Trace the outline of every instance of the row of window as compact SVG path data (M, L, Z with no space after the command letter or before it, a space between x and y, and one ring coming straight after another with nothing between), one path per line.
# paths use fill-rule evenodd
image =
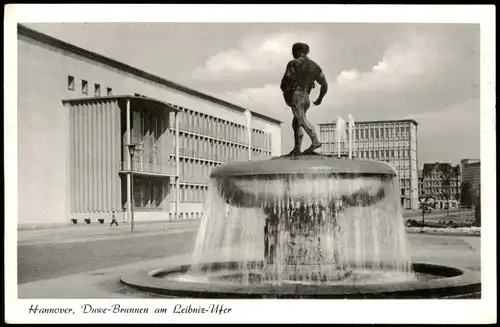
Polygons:
M382 127L373 127L355 126L353 138L356 140L369 140L382 139L405 138L410 138L410 131L409 126ZM320 126L320 132L325 140L333 141L335 138L335 125L328 126Z
M206 162L202 161L183 158L180 158L179 162L180 180L184 182L188 182L204 184L208 182L208 180L211 170L221 164L210 162Z
M425 189L420 189L420 193L423 194L447 194L448 192L448 188L427 188ZM459 193L459 189L458 191L457 188L451 188L450 190L450 194L455 194Z
M358 151L354 151L354 156L359 157L357 158L379 159L385 159L400 158L409 159L410 157L410 152L408 149L402 150L397 150L391 149L393 150L386 150Z
M400 187L403 188L407 188L411 187L411 180L407 178L400 178L399 183L400 181Z
M360 151L381 151L381 153L386 153L386 151L395 151L395 156L401 156L406 151L410 151L409 145L409 141L400 141L397 143L389 144L387 141L386 144L360 143L351 144L353 152ZM323 143L321 149L324 153L335 153L339 151L339 147L341 152L348 152L349 148L349 142L341 142L340 145L337 141L333 143Z
M180 185L180 202L189 203L204 203L207 197L208 190L207 186L203 185L199 186L184 184Z
M424 181L426 182L422 182L419 184L423 186L421 187L441 186L444 182L442 181ZM459 182L455 180L451 180L453 181L450 181L450 186L458 186L459 184Z
M80 89L82 94L87 95L89 94L89 83L87 80L81 79L80 82ZM67 83L68 89L68 90L73 91L77 90L76 89L76 81L74 76L68 75ZM96 96L100 96L105 94L102 94L101 85L97 83L93 83L93 95ZM113 95L113 91L111 87L106 87L106 95L109 96Z
M134 185L134 206L136 209L151 210L161 210L162 202L166 195L165 187L167 182L160 179L156 180L135 178ZM205 202L207 196L208 188L206 185L196 185L180 184L180 202L187 203L201 203ZM175 202L175 197L172 197L172 202Z
M161 208L161 204L165 194L164 189L165 186L163 181L160 179L144 179L137 177L134 180L134 207L139 209L160 210Z
M182 111L178 113L179 125L179 129L186 131L232 142L242 144L248 144L248 135L246 127L242 125L209 115L201 113L188 109L179 107L172 104L172 106L182 109ZM252 129L251 137L252 141L252 146L264 149L271 149L271 138L270 134L256 129ZM171 121L171 128L173 128L174 121Z
M407 140L401 140L397 141L380 141L376 142L370 141L361 141L356 143L355 141L354 145L358 148L370 148L374 149L383 148L406 148L410 146L410 142ZM344 142L347 143L348 145L348 142Z
M428 176L428 175L421 177L426 181L433 182L437 182L443 180L443 175L439 174L440 175L434 175ZM460 177L456 175L451 177L452 180L457 179Z
M248 156L248 147L243 145L239 145L231 143L227 143L204 137L200 135L184 134L185 133L179 135L179 153L181 156L185 156L223 162L235 160L245 160ZM272 152L259 149L252 149L253 156L270 156Z

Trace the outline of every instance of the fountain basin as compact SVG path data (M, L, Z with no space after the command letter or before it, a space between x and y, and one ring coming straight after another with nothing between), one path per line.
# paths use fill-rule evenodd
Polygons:
M395 169L387 163L367 160L336 159L320 156L301 156L297 157L279 157L264 161L230 162L218 167L213 170L210 176L216 183L217 187L227 203L243 207L257 207L264 203L270 205L275 205L278 199L289 199L313 202L324 202L341 201L351 206L366 206L379 201L385 196L384 184L393 179L396 175Z
M199 278L190 275L191 267L191 256L185 256L185 264L178 264L154 270L146 270L138 271L121 277L121 282L133 288L141 291L182 298L223 298L227 299L256 298L277 298L281 299L292 298L343 299L403 299L442 298L479 298L481 290L480 273L460 268L428 263L412 263L412 268L416 276L416 280L404 282L390 282L373 279L364 283L348 284L313 282L309 283L305 282L294 283L290 282L278 284L262 283L238 283L238 276L250 273L239 268L241 264L237 262L214 262L205 264L205 278ZM254 265L259 266L260 262L255 261Z
M400 206L400 190L396 172L391 165L381 162L362 160L335 159L318 156L282 157L264 161L227 163L212 171L204 216L201 222L193 254L174 264L151 271L144 270L121 277L122 283L143 291L184 298L316 298L335 299L352 298L356 299L443 298L471 298L479 296L481 288L479 274L465 269L426 263L412 263L407 249L405 228Z
M240 177L245 176L258 177L262 176L303 175L332 174L341 175L371 176L378 175L387 175L396 176L396 171L392 166L384 162L370 160L348 159L336 159L323 156L311 156L304 155L300 156L292 157L283 156L273 158L269 160L261 161L230 162L213 169L210 176L212 178L233 176Z

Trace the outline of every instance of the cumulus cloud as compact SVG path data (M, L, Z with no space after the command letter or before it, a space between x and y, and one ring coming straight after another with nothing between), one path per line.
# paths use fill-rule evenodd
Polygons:
M480 122L479 99L472 99L467 101L461 102L448 107L441 111L407 115L402 118L413 118L419 123L418 130L418 138L419 166L426 162L432 162L431 158L441 159L442 158L455 164L459 163L461 159L471 157L476 158L480 157Z
M249 36L241 41L237 47L221 51L207 59L204 65L194 70L191 75L192 78L204 81L211 81L217 83L221 81L241 81L242 79L248 83L255 83L256 80L264 84L275 80L280 77L284 70L287 62L291 59L291 45L299 41L308 43L315 52L324 53L322 43L322 38L320 34L310 32L296 33L283 32L285 33L256 34Z
M328 41L328 35L313 33L301 38L298 34L288 33L254 36L242 42L237 48L221 52L210 58L198 72L203 72L205 77L225 82L232 87L230 91L222 89L215 90L216 95L254 110L284 120L283 133L283 152L287 152L292 145L290 123L292 118L290 110L284 103L278 85L285 63L289 60L291 43L304 40L311 44L311 57L321 65L330 85L329 91L320 107L312 107L307 116L315 123L334 121L338 115L345 117L350 113L358 120L414 118L421 120L421 150L438 135L441 141L439 147L446 150L442 152L435 150L422 150L422 162L431 157L439 161L440 154L449 157L465 156L470 149L478 148L478 134L473 131L478 127L479 107L479 53L478 43L479 29L472 26L443 24L445 25L423 25L404 27L390 39L386 38L383 48L374 39L373 46L382 51L371 51L371 42L365 42L364 49L358 44L353 45L348 37L343 40L345 46L336 41L334 46ZM462 134L467 150L456 149L457 143L451 139ZM356 49L357 60L353 60L345 49ZM316 99L319 91L318 86L311 95L312 100ZM371 54L365 58L359 55L363 50ZM253 63L266 63L260 66Z

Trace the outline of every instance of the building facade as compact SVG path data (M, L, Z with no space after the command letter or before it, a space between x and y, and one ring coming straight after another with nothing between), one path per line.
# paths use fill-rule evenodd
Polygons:
M70 142L71 114L75 114L86 136L92 139L92 147L108 147L100 141L103 131L109 128L123 128L124 121L118 120L121 125L99 126L97 110L93 115L77 111L90 106L92 99L120 97L126 95L133 99L141 98L149 99L149 103L160 102L178 111L179 137L179 171L180 195L179 216L173 215L175 206L175 178L171 177L167 183L135 174L134 189L135 217L139 220L191 219L201 216L208 187L208 177L211 169L227 161L255 159L281 155L281 122L277 120L177 84L160 77L64 42L18 24L18 191L20 202L18 215L20 224L67 223L71 214L79 216L111 217L110 206L91 213L78 210L70 214L67 183L71 161ZM176 153L171 132L174 120L165 117L147 106L138 105L132 108L132 137L136 145L133 167L159 174L171 174L172 160ZM112 125L123 110L122 104L111 104L111 99L101 101L97 107L103 106L108 108L108 113L115 112L114 120L108 117L106 122ZM119 182L120 190L115 190L122 200L113 203L112 209L122 213L126 221L123 183ZM121 158L119 164L123 166L123 143L119 143L115 155ZM29 205L23 205L21 199L29 199ZM77 207L83 199L73 201ZM100 196L96 195L95 201L101 201ZM95 187L97 194L102 191ZM82 97L90 102L81 101Z
M462 181L471 183L473 188L476 189L480 187L481 181L481 172L480 159L463 159L461 161Z
M449 206L451 208L458 208L460 200L460 187L461 181L460 166L453 166L449 163L425 163L422 170L419 173L419 198L429 197L433 197L436 209L445 209Z
M388 120L384 121L356 121L352 130L352 139L349 141L349 133L345 132L340 142L336 136L336 122L319 124L320 132L320 138L322 145L319 152L325 155L332 156L337 156L340 149L340 156L345 156L348 152L348 144L351 144L353 158L382 161L387 162L393 166L398 173L401 191L401 204L404 209L417 209L419 204L418 197L418 175L417 148L418 144L417 139L418 123L413 120ZM345 124L348 128L349 123Z

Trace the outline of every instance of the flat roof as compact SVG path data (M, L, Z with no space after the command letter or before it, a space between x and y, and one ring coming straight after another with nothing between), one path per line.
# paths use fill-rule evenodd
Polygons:
M147 72L97 53L85 49L74 45L27 27L21 24L17 24L19 34L64 50L87 58L117 69L162 85L200 98L229 108L241 112L250 111L253 116L279 125L283 123L282 121L253 111L226 101L181 85L156 75Z
M400 120L384 120L364 121L354 121L355 125L358 124L367 124L386 123L407 122L410 122L416 124L414 125L418 125L418 122L413 119L402 119ZM325 123L320 123L317 125L327 125L336 124L335 120L331 122Z
M132 95L117 95L115 96L89 97L79 98L62 99L62 102L72 104L84 102L102 101L111 100L131 100L131 103L135 103L144 104L150 105L160 109L165 109L171 112L177 112L181 111L181 110L165 102L151 98L147 97L143 97Z

